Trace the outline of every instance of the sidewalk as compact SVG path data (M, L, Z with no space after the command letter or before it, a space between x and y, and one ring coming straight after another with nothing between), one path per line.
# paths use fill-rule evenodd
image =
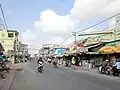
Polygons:
M23 69L21 68L27 64L19 63L20 64L15 64L13 65L12 63L8 63L10 64L8 65L11 69L9 73L5 73L6 77L7 78L3 79L0 77L0 90L9 90L13 81L15 77L16 71L16 69Z
M9 73L6 73L6 77L7 76L5 79L1 79L0 77L0 90L9 90L10 87L14 78L15 74L15 70L13 69L12 71L11 69Z

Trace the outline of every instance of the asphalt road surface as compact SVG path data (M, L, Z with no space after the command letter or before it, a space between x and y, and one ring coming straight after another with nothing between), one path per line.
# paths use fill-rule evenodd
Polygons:
M62 68L52 68L54 67L50 64L45 64L44 66L44 70L42 74L38 73L36 69L38 65L37 64L35 61L31 61L31 62L23 66L24 68L24 70L16 72L15 79L14 79L12 84L10 88L10 90L120 90L120 82L115 80L113 80L106 78L97 77L93 75L90 75L86 73L82 73L74 72L69 69Z

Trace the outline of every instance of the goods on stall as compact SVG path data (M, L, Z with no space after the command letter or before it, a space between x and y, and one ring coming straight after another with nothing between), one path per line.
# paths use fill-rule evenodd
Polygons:
M114 46L105 46L103 47L98 51L103 54L106 53L108 54L118 52L118 49Z
M117 49L117 51L115 52L120 53L120 44L119 44L115 46Z

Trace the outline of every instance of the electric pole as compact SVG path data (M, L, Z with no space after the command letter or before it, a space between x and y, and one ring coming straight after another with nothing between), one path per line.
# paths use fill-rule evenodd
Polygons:
M77 48L76 43L77 45L76 41L77 43L76 38L76 32L73 32L74 39L75 47L75 51Z
M76 32L73 32L74 38L75 36L74 42L76 42Z

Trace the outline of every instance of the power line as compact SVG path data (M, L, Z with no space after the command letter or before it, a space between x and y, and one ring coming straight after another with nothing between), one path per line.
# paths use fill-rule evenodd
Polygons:
M64 43L70 39L73 35L73 34L69 35L62 43Z
M80 30L75 33L78 33L82 31L87 30L100 24L104 22L109 20L110 19L119 15L120 15L120 13L116 14L104 20L93 25L86 28Z
M0 6L0 7L3 18L5 25L6 31L8 29L6 21L4 14L1 3Z
M5 32L4 33L4 35L6 31L7 33L8 29L6 21L2 7L1 3L0 5L0 9L2 14L3 20L3 21L2 20L1 18L2 23L3 22L4 22L3 26L2 24L3 28L6 28L2 30ZM12 45L13 45L14 54L16 55L16 52L15 41L12 40L14 39L10 39L8 40L11 44ZM16 61L16 57L14 57L15 59ZM5 27L4 25L5 24Z

